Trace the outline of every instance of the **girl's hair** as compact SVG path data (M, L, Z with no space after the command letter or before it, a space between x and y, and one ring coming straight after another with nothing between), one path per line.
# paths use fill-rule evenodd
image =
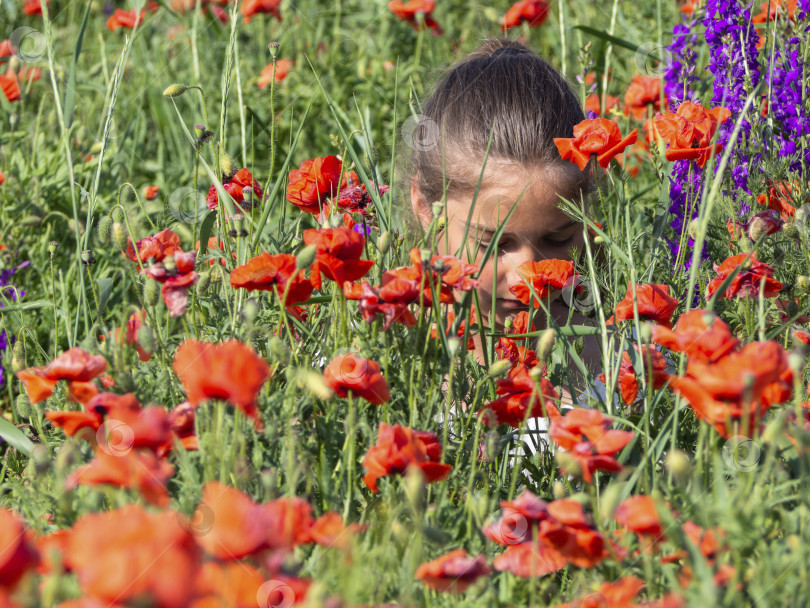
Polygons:
M470 166L470 159L483 159L492 132L488 159L514 161L522 165L571 165L561 160L553 138L573 137L573 126L585 119L580 102L567 81L548 63L520 42L504 38L485 40L463 60L448 69L423 107L423 113L405 144L404 156L409 159L407 191L408 195L412 178L428 203L442 199L444 188L443 174L449 182L448 188L463 191L473 191L480 172L480 166ZM582 174L579 186L586 189L587 176Z

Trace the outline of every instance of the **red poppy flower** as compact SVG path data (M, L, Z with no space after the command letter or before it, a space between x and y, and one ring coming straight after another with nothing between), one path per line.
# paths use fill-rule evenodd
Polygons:
M287 190L287 200L305 212L317 216L325 207L327 198L338 195L340 190L339 183L342 166L341 160L331 155L324 158L306 159L299 168L290 172Z
M455 318L455 314L451 309L446 316L446 325L447 331L446 335L449 336L452 324L454 323ZM456 335L459 339L463 339L466 330L465 325L465 321L461 321ZM468 350L475 350L475 343L471 332L468 337L466 348ZM438 335L436 327L432 327L430 335L432 340L438 339ZM477 324L474 305L471 309L470 318L474 324Z
M188 302L188 290L198 281L199 275L194 271L197 251L185 252L178 250L171 256L167 256L164 261L153 265L146 269L146 273L153 279L162 284L161 294L171 317L181 316L185 313Z
M586 98L585 103L585 108L586 112L593 112L597 116L601 116L601 97L595 93ZM620 107L620 99L610 95L605 96L605 115L609 114L612 109Z
M107 26L109 30L114 31L120 27L129 29L133 29L136 25L140 25L143 21L146 12L144 8L140 13L135 9L128 11L121 9L116 9L107 21Z
M187 394L188 400L193 406L206 399L222 399L241 409L248 417L252 418L258 428L263 426L256 407L258 392L271 375L271 368L264 360L256 354L252 347L236 340L231 340L218 344L204 342L188 339L178 349L173 362L173 368L182 382Z
M491 540L501 545L517 545L529 541L533 536L533 532L539 523L549 518L548 503L525 488L518 497L511 501L500 501L502 512L501 517L481 529L482 533ZM496 569L501 570L496 563Z
M514 341L502 336L495 348L495 352L498 359L502 359L509 360L513 367L519 363L523 364L530 369L535 367L539 364L539 360L535 351L522 346L518 346Z
M784 285L773 278L775 272L774 268L758 260L755 253L748 254L743 253L726 258L721 265L714 264L714 270L718 273L718 277L711 280L708 286L708 296L711 297L720 287L728 276L740 266L740 271L735 276L721 297L731 299L735 297L752 298L758 298L761 288L765 298L776 297Z
M359 183L359 179L356 175L354 171L351 171L354 176L350 181L355 185L349 185L342 188L338 196L337 205L341 210L356 213L366 214L373 204L373 200L366 188L364 184ZM389 185L380 184L372 187L375 187L380 198L391 189Z
M101 375L106 369L107 365L105 359L99 355L91 355L78 347L74 347L58 356L47 366L26 368L17 373L18 379L23 382L28 396L32 404L45 400L52 394L57 382L62 379L71 382L87 382Z
M142 193L143 197L147 200L152 200L156 198L159 191L159 187L154 185L150 186L143 187Z
M346 525L339 513L333 511L329 511L313 522L308 532L309 536L313 542L325 547L334 547L342 549L348 549L351 538L356 534L367 529L369 525L356 523Z
M518 363L508 373L506 377L498 380L496 394L503 396L483 407L494 414L495 424L507 424L517 429L527 417L548 417L553 420L561 415L555 404L559 396L545 375L541 374L537 383L526 364Z
M561 290L569 280L576 276L572 261L553 259L546 259L538 262L530 261L524 262L518 266L517 271L518 275L523 278L523 282L510 287L510 291L524 304L529 304L531 299L535 308L541 307L538 298L543 299L554 290Z
M268 64L262 70L257 85L259 89L263 89L270 85L272 81L281 82L286 78L290 70L293 66L294 62L285 58L281 58L276 61L275 66L272 62Z
M431 281L444 287L464 291L471 291L479 286L480 281L470 277L479 271L479 267L475 265L466 263L453 256L432 255L429 261L422 260L419 248L415 247L409 251L409 257L416 270L427 275Z
M0 172L0 186L2 186L5 180L5 176L3 172ZM3 248L5 247L3 244Z
M416 16L422 14L424 26L430 29L435 37L442 34L443 30L439 24L432 16L432 13L435 8L435 0L410 0L404 3L400 0L393 0L388 3L389 9L399 18L410 24L415 30L419 30L421 26Z
M251 211L263 197L263 192L258 181L255 180L248 169L243 168L237 172L231 177L223 180L223 189L246 211ZM206 199L207 207L212 210L217 208L219 203L216 186L212 184L209 189ZM246 200L244 194L244 188L252 188L253 193L255 200Z
M284 606L285 600L290 600L289 605L293 605L292 598L287 586L282 587L278 598L273 594L272 600L260 603L257 599L265 588L270 590L270 585L265 585L267 577L250 564L239 562L224 562L208 561L203 564L195 584L195 600L191 608L211 608L228 606L234 608L245 608L256 605L261 606Z
M249 23L252 17L257 14L269 14L273 16L280 22L282 22L282 18L280 11L281 0L245 0L240 9L245 23Z
M77 520L70 533L65 553L76 575L83 595L103 601L103 605L130 605L138 601L165 608L180 608L190 605L194 591L193 585L200 566L201 556L193 536L179 525L182 515L171 510L149 512L136 505L128 505L116 510L84 515Z
M614 516L621 526L634 533L650 537L654 542L663 539L664 528L659 516L655 502L652 497L644 495L636 495L627 499L616 507Z
M141 310L132 313L128 319L126 326L125 340L128 345L137 347L138 356L140 361L147 362L151 359L151 354L145 351L140 345L138 341L138 334L143 324L146 314L146 310Z
M345 297L350 300L358 300L358 309L365 321L370 323L376 321L378 313L383 315L384 319L382 330L386 332L394 321L399 322L409 327L417 324L417 320L409 309L408 304L414 300L412 282L401 280L399 281L390 281L386 288L372 287L366 280L359 285L345 282L343 286Z
M574 602L561 604L558 605L554 608L576 608L588 606L591 604L597 605L601 608L630 608L633 606L632 601L638 594L644 586L644 582L642 580L632 576L626 576L613 583L607 582L602 584L594 593Z
M377 493L377 479L386 476L405 473L407 469L414 467L420 469L427 482L442 481L449 473L453 465L441 463L441 445L438 436L431 432L423 431L416 431L398 424L391 426L381 422L379 426L377 443L369 448L362 463L367 472L363 479L366 485L373 493Z
M133 246L131 237L127 239L127 248L125 254L131 261L137 262L139 258L144 265L149 258L154 258L154 262L160 262L167 256L181 250L180 243L180 237L170 229L166 229L152 236L139 240ZM137 255L135 248L137 246Z
M424 563L417 568L416 577L432 589L443 592L462 593L479 578L490 575L490 569L487 565L484 557L480 555L475 557L469 556L464 549L457 549L430 562Z
M31 16L42 16L42 11L41 0L26 0L23 6L23 10L24 14ZM50 0L46 0L46 5L50 8Z
M690 361L715 362L739 348L740 343L733 335L728 325L712 312L699 309L695 309L681 315L672 330L662 325L653 325L651 341L677 352L686 353Z
M702 4L703 0L687 0L685 4L679 8L681 12L686 15L692 15L695 10Z
M669 295L669 286L665 284L635 284L636 297L635 301L640 319L654 322L669 328L672 327L671 318L680 301ZM629 284L626 294L622 301L617 304L613 315L607 320L607 325L633 319L634 313L633 285Z
M230 276L230 284L234 287L250 290L275 291L280 299L284 299L283 304L287 306L308 300L313 290L313 285L305 276L304 271L297 269L295 255L282 253L274 255L265 252L232 270Z
M730 118L731 114L730 110L724 107L715 107L708 110L697 104L687 100L680 104L676 113L659 114L655 118L655 127L660 136L668 145L665 155L669 161L684 160L693 160L699 167L703 168L708 160L712 153L719 154L722 150L722 144L710 145L718 126Z
M666 385L669 375L666 371L667 363L662 353L653 347L642 346L641 350L637 349L638 356L642 358L645 375L651 374L652 388L657 390ZM623 401L628 405L634 403L638 395L639 385L638 374L631 362L629 354L626 350L623 355L618 375L619 386ZM597 377L602 383L607 382L604 372Z
M798 5L797 0L769 0L762 3L761 8L761 12L751 17L751 22L755 24L765 23L781 18L786 18L791 20L795 20L795 15Z
M502 30L505 32L517 26L526 21L530 27L537 27L544 23L549 13L549 4L544 0L519 0L506 13L501 22Z
M5 57L10 57L15 54L15 50L12 46L10 40L7 39L0 41L0 58Z
M513 316L513 323L510 335L516 335L525 334L538 331L533 321L530 327L528 326L529 320L529 315L527 311L522 311ZM517 342L522 342L526 340L526 337L511 337L511 339Z
M168 418L172 435L172 438L159 448L157 452L159 456L164 457L170 452L173 447L173 439L176 439L186 451L197 450L199 446L195 430L195 412L196 408L186 401L177 406L169 412Z
M365 399L376 406L390 400L390 391L385 379L380 372L380 364L374 361L358 357L352 353L334 357L324 372L324 382L341 397L346 397L349 392Z
M365 238L356 232L344 226L333 229L308 229L303 232L303 240L306 246L314 245L316 249L316 257L311 269L310 281L316 289L321 289L321 273L341 286L347 281L354 282L365 276L374 264L372 260L360 260L364 252Z
M39 559L31 532L15 512L5 508L0 510L0 550L0 588L13 589L26 573L38 565Z
M723 542L726 536L726 532L720 526L709 529L704 529L691 521L687 521L681 526L681 530L691 543L695 545L706 559L709 565L714 565L719 552L726 549ZM688 550L683 550L660 558L662 563L671 563L688 557Z
M21 97L21 91L17 77L13 71L9 70L5 75L0 74L0 86L8 101L11 102L18 101Z
M766 194L757 195L757 202L761 205L766 205L771 209L780 212L782 220L786 220L794 215L795 211L795 207L792 203L797 195L798 187L794 187L794 184L787 182L777 182L770 185Z
M655 77L648 76L636 75L631 82L625 94L625 115L631 115L637 120L644 120L647 115L647 107L649 106L655 111L660 110L660 79ZM668 102L665 95L665 103Z
M592 156L596 156L600 166L604 168L608 166L609 162L637 140L637 128L628 135L623 140L618 126L615 121L604 118L596 118L583 121L574 126L574 138L554 138L554 142L557 147L562 159L569 159L582 170L587 167Z

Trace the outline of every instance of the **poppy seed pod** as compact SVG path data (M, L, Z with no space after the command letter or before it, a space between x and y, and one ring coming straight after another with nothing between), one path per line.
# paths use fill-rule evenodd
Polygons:
M111 241L112 233L112 219L108 216L103 216L99 221L97 228L97 233L99 240L102 244L106 244Z
M115 221L112 225L112 241L115 247L123 251L127 249L127 239L124 228L123 224Z
M275 59L278 53L280 46L280 45L278 41L271 41L268 45L268 50L272 58Z
M439 202L434 202L432 205L432 212L434 217L438 217L442 215L444 207L443 203Z
M308 245L301 250L296 256L296 267L299 269L309 268L315 260L317 249L316 245Z
M51 256L53 256L57 250L58 244L56 241L50 241L48 245L48 250Z
M145 303L149 306L155 306L160 298L160 287L158 283L152 280L147 280L143 288L143 294Z
M167 97L174 98L179 96L185 93L189 89L184 85L176 83L170 85L163 91L163 95Z

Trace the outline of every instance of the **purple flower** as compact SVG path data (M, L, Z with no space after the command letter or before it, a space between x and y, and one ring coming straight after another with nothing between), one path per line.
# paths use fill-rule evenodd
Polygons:
M354 231L362 235L366 236L370 234L372 229L371 226L366 225L364 229L363 224L356 224L353 228Z
M17 266L4 269L0 269L0 292L5 297L14 301L24 296L25 292L11 284L10 280L14 273L30 264L30 261L26 261ZM0 333L0 355L9 347L9 340L4 329ZM5 384L5 371L0 361L0 388ZM2 301L0 301L0 308L4 307Z

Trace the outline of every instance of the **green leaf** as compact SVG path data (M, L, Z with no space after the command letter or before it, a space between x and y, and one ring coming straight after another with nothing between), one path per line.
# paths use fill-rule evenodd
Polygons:
M592 35L600 39L635 52L640 48L640 45L634 43L612 35L600 30L588 26L578 25L572 29L578 29L584 32ZM648 57L656 61L662 61L659 57L649 52Z
M114 283L113 278L100 278L96 280L99 288L99 318L103 315L105 308L113 289Z
M70 65L65 93L64 109L65 125L68 130L71 127L75 105L76 70L77 62L82 49L83 37L88 21L89 16L92 3L88 2L84 15L82 24L76 40L76 44L72 60Z
M35 301L29 302L7 306L0 308L0 314L12 312L29 310L53 306L52 302L45 300L37 300Z
M29 457L34 444L23 432L7 419L0 417L0 437L17 450Z
M200 245L198 256L202 256L206 254L208 246L208 240L215 220L217 215L217 211L210 211L203 220L201 224L199 237Z

